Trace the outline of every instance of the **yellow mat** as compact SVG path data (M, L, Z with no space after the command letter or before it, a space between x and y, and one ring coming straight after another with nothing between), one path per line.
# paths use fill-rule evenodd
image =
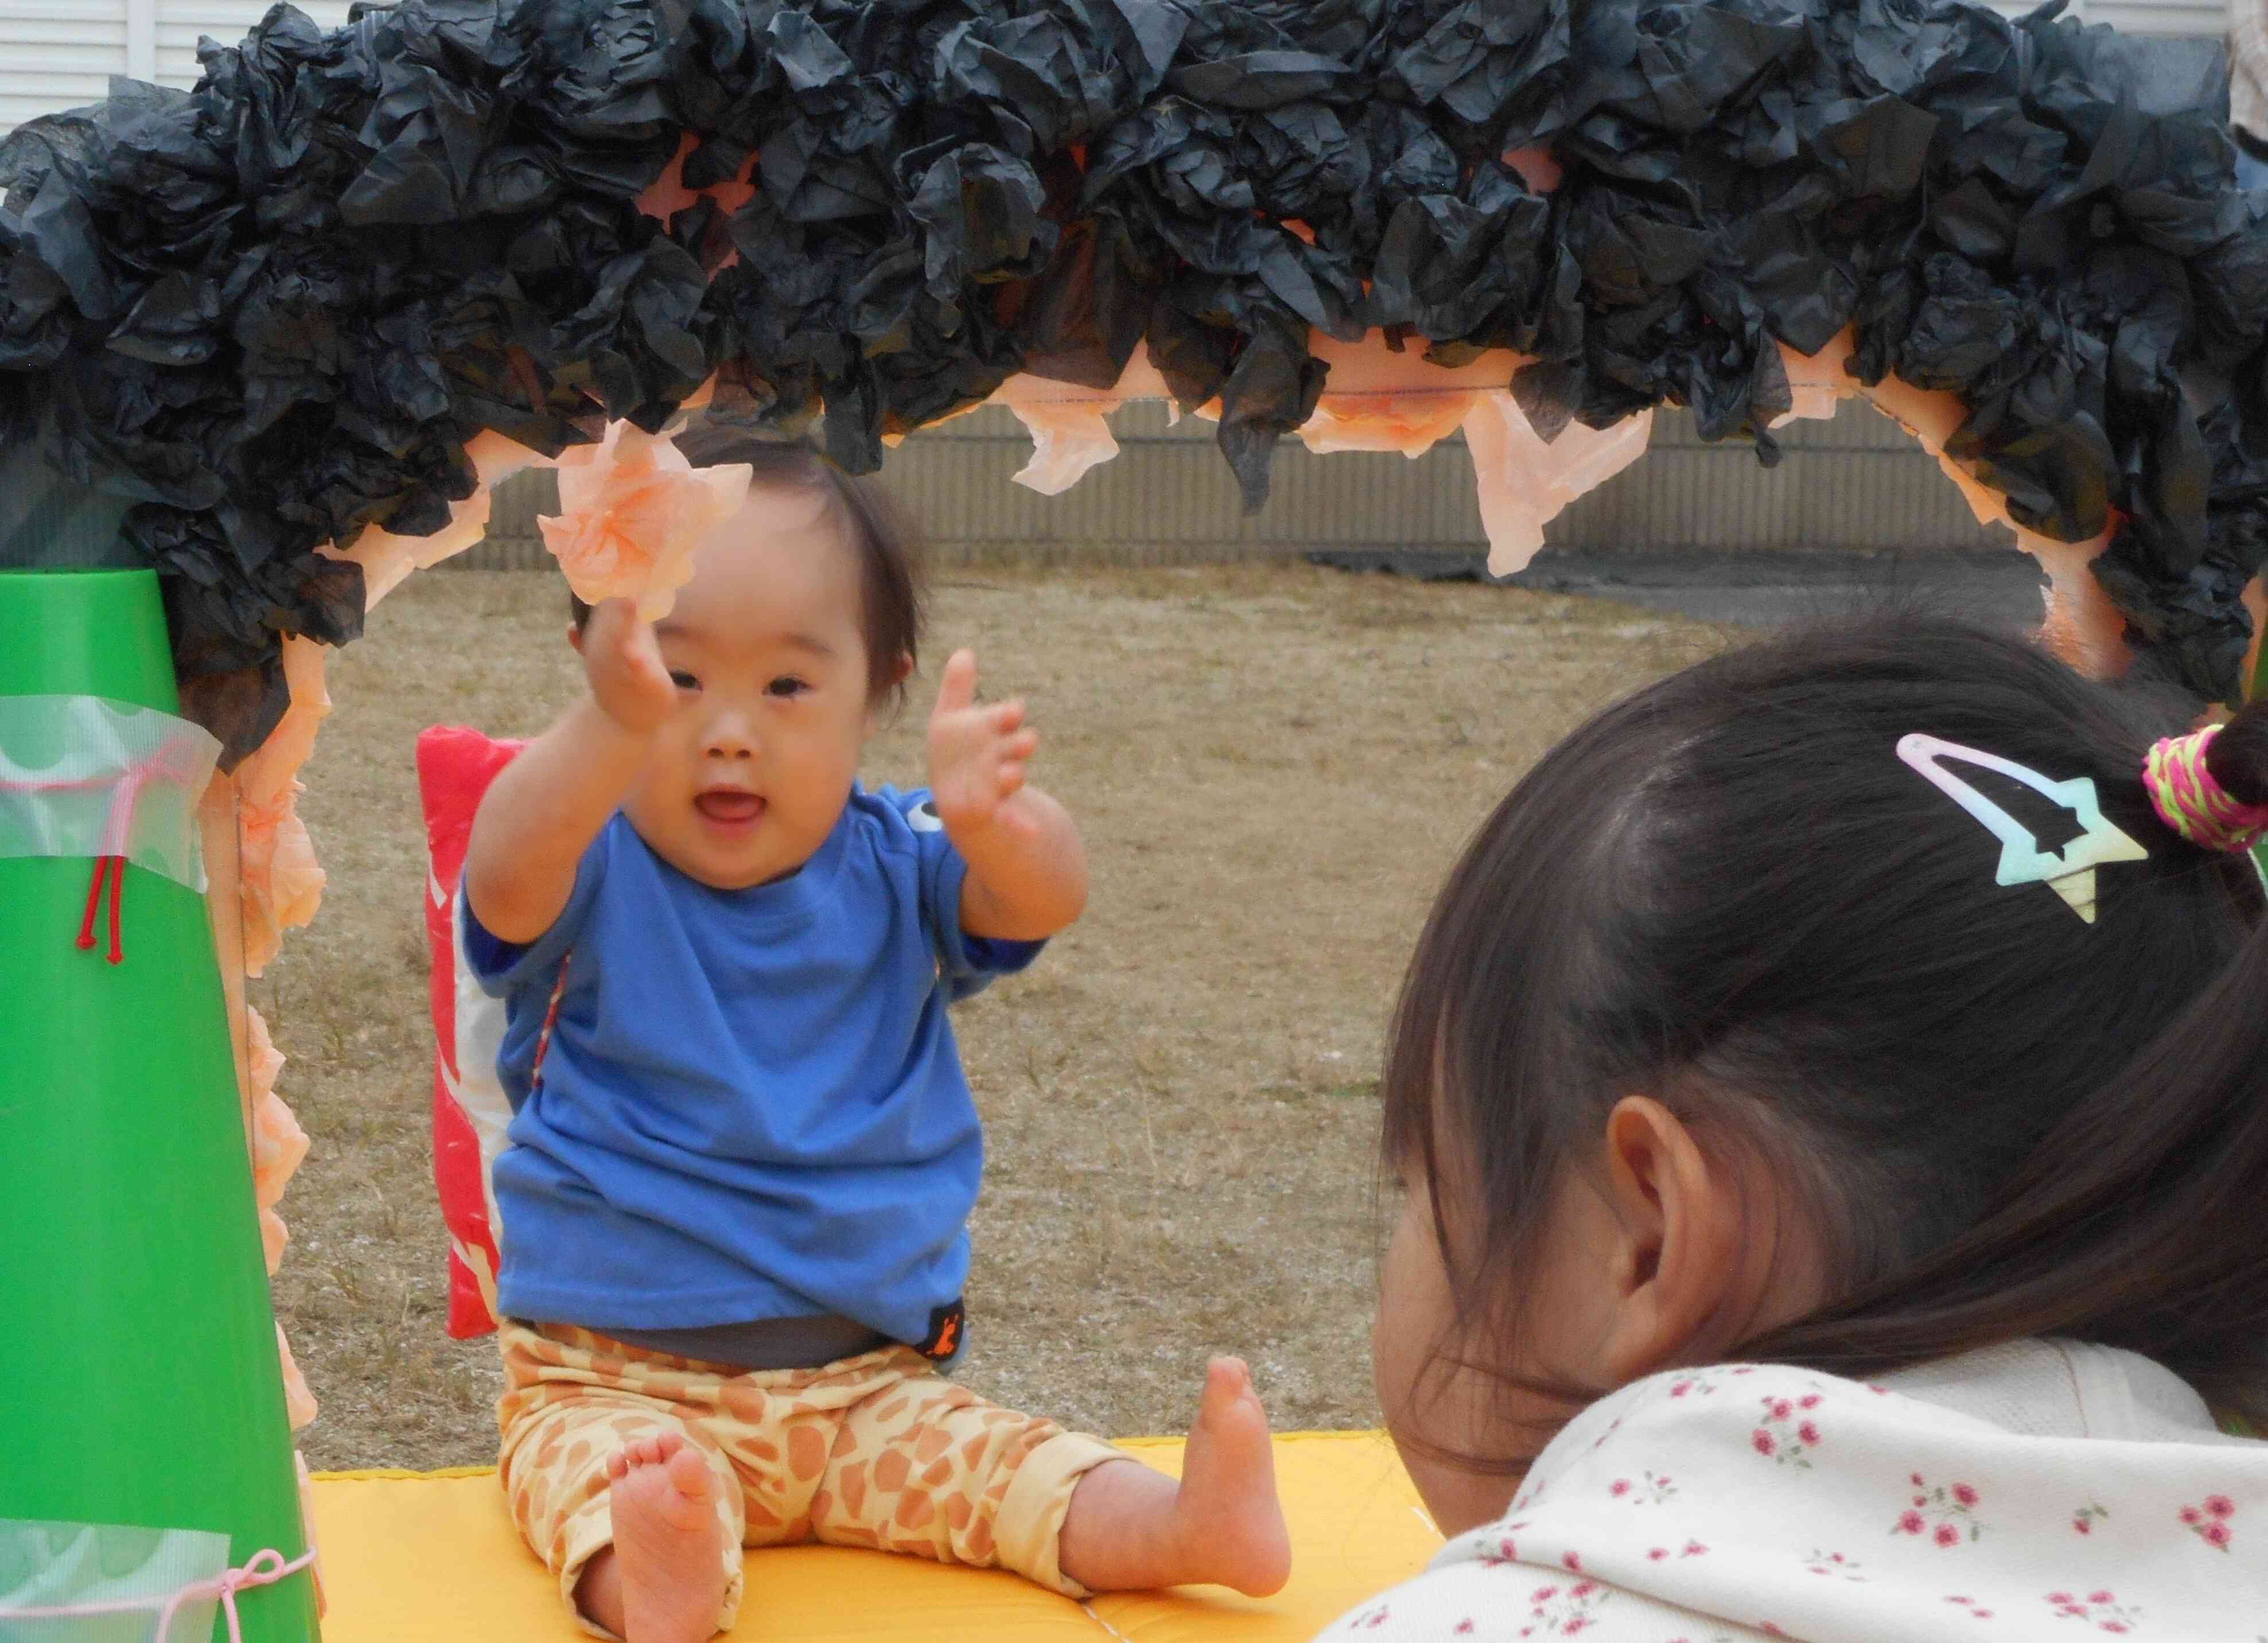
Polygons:
M1301 1643L1355 1603L1416 1572L1440 1544L1388 1442L1377 1433L1297 1433L1276 1439L1276 1465L1294 1548L1294 1576L1283 1594L1261 1601L1209 1588L1099 1597L1082 1606L1000 1572L952 1569L876 1551L814 1547L767 1549L747 1555L748 1595L731 1639L800 1643L882 1643L888 1639L1124 1639L1129 1643ZM553 1581L516 1536L492 1473L351 1473L319 1477L313 1488L328 1609L325 1643L554 1643L587 1637L565 1616ZM1122 1446L1150 1464L1176 1473L1182 1447L1178 1440L1132 1440Z

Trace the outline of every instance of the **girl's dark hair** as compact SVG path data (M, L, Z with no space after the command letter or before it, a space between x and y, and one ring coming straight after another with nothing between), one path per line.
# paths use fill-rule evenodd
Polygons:
M905 511L878 482L844 473L806 441L762 438L732 424L700 425L674 440L696 468L743 462L753 468L752 488L823 492L860 558L862 571L861 630L869 660L869 700L888 696L902 703L907 686L897 669L900 656L916 661L926 620L926 543ZM593 608L571 593L571 613L578 632L586 624Z
M1655 1096L1704 1138L1767 1168L1828 1241L1830 1303L1784 1328L1718 1319L1738 1344L1724 1355L1865 1376L2022 1337L2057 1334L2145 1353L2256 1425L2268 1413L2268 926L2250 862L2192 847L2156 816L2141 779L2150 742L2187 728L2183 702L2085 680L2022 641L1955 622L1901 615L1818 627L1727 654L1671 677L1603 712L1551 751L1493 812L1443 888L1417 948L1399 1001L1384 1075L1386 1155L1459 1185L1458 1240L1435 1208L1457 1305L1458 1362L1500 1367L1520 1316L1513 1275L1529 1264L1562 1172L1594 1160L1612 1105L1633 1092ZM2096 869L2098 918L2088 925L2046 884L1996 885L1999 841L1896 755L1911 731L1999 755L2054 780L2092 777L2105 816L2149 854ZM2268 706L2253 705L2218 735L2207 766L2240 800L2268 802ZM1962 764L1956 770L2057 850L2080 828L2024 785ZM1506 1381L1577 1401L1610 1390L1498 1372ZM1457 1458L1516 1468L1529 1455Z

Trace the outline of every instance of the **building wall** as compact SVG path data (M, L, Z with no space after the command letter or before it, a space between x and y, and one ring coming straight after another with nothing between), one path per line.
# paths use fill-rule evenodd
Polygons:
M195 50L201 34L232 41L240 38L269 11L269 0L0 0L0 132L42 114L83 106L106 96L110 77L121 74L188 89L201 72ZM296 0L301 9L327 28L344 24L349 0Z
M2091 24L2107 24L2127 33L2170 37L2219 37L2226 34L2229 23L2230 0L2071 0L2064 14ZM2031 0L1983 0L2010 18L2021 18L2036 8Z
M2229 0L2086 0L2077 13L2090 23L2105 23L2127 33L2184 37L2218 37L2227 34L2230 12ZM2011 11L2021 15L2021 7L2008 7Z
M128 0L15 0L0 7L0 126L11 127L46 112L85 104L104 96L109 76L129 70L126 46Z
M269 0L0 0L0 132L42 113L84 105L104 96L110 75L123 74L186 87L197 78L195 48L200 34L230 41L239 37L265 14ZM2230 0L2072 0L2068 13L2135 33L2191 37L2223 37L2228 29ZM349 0L296 0L301 9L326 27L344 23ZM1992 0L1998 10L2016 17L2032 9L2028 0Z

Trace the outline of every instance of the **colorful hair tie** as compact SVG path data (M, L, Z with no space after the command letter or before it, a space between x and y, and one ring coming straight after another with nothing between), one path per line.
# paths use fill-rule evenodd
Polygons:
M2186 736L2161 739L2152 747L2145 763L2145 784L2158 815L2185 839L2202 849L2234 853L2245 852L2268 835L2268 805L2246 804L2228 793L2212 775L2205 760L2205 750L2220 728L2217 724Z

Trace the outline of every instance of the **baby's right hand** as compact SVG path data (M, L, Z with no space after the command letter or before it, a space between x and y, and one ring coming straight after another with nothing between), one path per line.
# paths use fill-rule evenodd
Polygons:
M652 733L676 711L679 693L661 653L652 623L640 616L633 600L612 598L594 607L585 630L581 650L592 696L603 712L625 731L638 736Z

